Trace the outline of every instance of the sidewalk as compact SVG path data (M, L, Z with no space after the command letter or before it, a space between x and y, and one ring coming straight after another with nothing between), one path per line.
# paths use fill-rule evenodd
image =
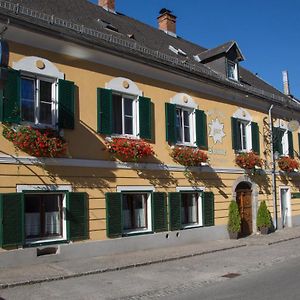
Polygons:
M17 268L6 268L0 269L0 289L17 286L64 279L120 270L128 268L132 268L146 265L153 264L195 256L242 247L257 245L270 245L294 239L300 238L300 226L288 229L280 230L266 236L259 235L255 235L245 238L237 240L222 240L189 245L141 251L115 255L109 255L84 259L71 260L62 262L47 263Z

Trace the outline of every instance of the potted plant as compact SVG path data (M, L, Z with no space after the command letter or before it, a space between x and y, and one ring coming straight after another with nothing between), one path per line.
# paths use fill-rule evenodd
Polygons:
M107 139L106 145L107 144L108 151L114 155L112 156L114 156L124 161L132 161L136 162L143 158L151 156L155 154L150 144L145 141L141 139L139 140L127 138L113 138L108 140Z
M58 132L50 128L40 129L29 126L18 125L20 126L14 127L5 126L3 130L3 135L5 138L13 143L16 149L19 149L33 156L40 157L60 157L66 154L67 150L67 144L65 140L60 136L59 136Z
M293 172L293 171L297 172L299 167L299 163L294 159L288 156L282 156L284 157L280 157L277 162L279 167L282 171L289 172Z
M176 146L174 147L173 147L171 152L171 156L174 160L175 161L180 164L187 167L194 166L200 166L208 162L208 158L207 154L203 151L197 148L189 147L184 147Z
M227 227L227 231L228 229L230 239L237 239L238 237L238 235L241 229L241 219L237 203L235 202L237 201L232 200L229 206L229 213Z
M252 151L248 152L243 152L236 155L235 161L238 166L246 170L260 169L262 166L262 160L257 154Z
M271 217L270 213L268 209L265 201L262 201L260 204L257 214L257 226L261 233L264 234L268 234L270 231L272 224Z

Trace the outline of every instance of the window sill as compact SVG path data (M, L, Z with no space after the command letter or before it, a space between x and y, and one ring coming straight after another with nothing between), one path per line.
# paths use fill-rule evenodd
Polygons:
M204 226L199 224L194 224L192 225L182 225L182 226L181 230L190 229L199 228Z
M152 230L146 229L144 230L136 230L124 231L122 235L123 236L132 236L137 235L148 234L153 233Z
M197 148L197 145L196 145L192 143L177 143L173 146L186 147L190 147Z
M139 136L129 135L118 135L114 134L114 135L109 136L104 139L107 140L109 142L113 141L112 140L112 139L117 138L122 138L126 139L139 140L140 138Z
M58 238L58 239L40 240L25 240L25 243L24 247L29 247L44 246L54 244L59 244L66 243L69 241L65 238Z

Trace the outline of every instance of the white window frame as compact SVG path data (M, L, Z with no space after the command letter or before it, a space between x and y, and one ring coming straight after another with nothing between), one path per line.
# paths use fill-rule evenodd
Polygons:
M35 194L39 194L36 192L38 191L42 194L44 194L47 190L47 192L51 192L57 194L63 194L62 209L62 236L57 238L49 239L27 239L25 240L25 244L30 244L30 245L46 243L53 242L62 241L66 241L67 239L67 234L66 213L66 200L67 196L65 192L67 191L71 192L72 190L72 186L70 185L57 185L59 186L53 185L17 185L17 193L24 193L28 192L29 195L31 190L35 192ZM24 211L24 215L25 217L25 213Z
M176 105L176 110L179 109L181 110L181 120L183 125L184 123L183 111L185 111L189 113L189 128L190 138L190 142L180 141L176 141L177 146L178 145L189 146L195 147L196 145L196 130L195 109L192 109L187 107ZM184 126L181 128L182 132L182 136L184 137ZM176 113L176 123L177 121L177 111ZM177 125L176 127L176 133L177 131Z
M122 226L122 234L128 235L135 234L144 233L148 233L153 231L152 216L152 194L155 190L153 186L117 186L117 192L127 194L131 193L132 194L147 193L147 217L146 215L147 221L147 228L145 229L128 230L124 230ZM123 214L123 210L122 208L122 212ZM122 200L123 202L123 197Z
M282 156L289 156L289 147L288 134L288 130L286 129L280 128L283 132L282 141L281 139L282 149Z
M139 139L139 104L139 99L138 95L135 95L123 93L119 91L112 90L112 94L115 95L121 96L122 98L122 134L114 133L111 134L112 137L123 137L130 138ZM133 108L132 106L133 112L133 132L132 134L128 134L124 133L125 125L124 103L124 98L128 98L133 100Z
M251 121L240 119L238 119L239 129L239 136L241 140L241 147L240 151L243 152L248 152L252 150L252 134ZM245 146L243 140L242 127L244 124L245 132L246 145Z
M203 215L202 200L205 189L204 187L176 187L176 192L185 193L197 193L199 194L198 199L198 212L197 210L198 216L198 223L196 224L185 225L181 224L181 229L186 229L199 227L203 227ZM180 210L181 208L181 202L180 204Z
M32 122L25 120L20 123L27 124L35 127L46 128L55 128L58 123L58 79L54 78L22 71L21 74L21 80L24 79L33 80L35 89L34 94L34 117L35 121ZM51 124L46 124L39 122L40 106L40 80L52 83L51 96L52 100L51 105L51 117L52 121ZM21 111L22 109L22 96L21 98ZM22 116L22 110L21 113Z
M238 81L238 64L230 60L227 60L227 75L228 79ZM230 72L229 71L232 66L233 68L233 77L230 76Z

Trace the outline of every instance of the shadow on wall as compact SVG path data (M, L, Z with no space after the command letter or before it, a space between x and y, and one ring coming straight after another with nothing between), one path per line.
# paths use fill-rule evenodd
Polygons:
M188 180L191 185L195 187L203 185L204 187L209 188L216 188L221 195L226 199L230 197L227 194L224 190L226 187L219 175L210 167L206 167L202 170L200 166L200 170L198 172L194 172L187 168L185 172L185 176Z
M160 170L140 169L136 168L137 175L141 178L149 181L153 186L158 187L158 186L163 187L177 186L178 185L178 181L168 169L166 165L160 160L155 157L151 157L149 160L150 163L159 164L161 168Z
M287 185L291 184L296 187L299 188L300 181L300 177L299 173L295 172L286 172L280 171L279 177L281 182L285 185Z
M249 177L251 181L257 184L259 189L259 193L267 194L271 194L272 187L271 185L271 181L270 177L266 174L264 170L259 170L259 171L252 173L248 173L248 177Z

